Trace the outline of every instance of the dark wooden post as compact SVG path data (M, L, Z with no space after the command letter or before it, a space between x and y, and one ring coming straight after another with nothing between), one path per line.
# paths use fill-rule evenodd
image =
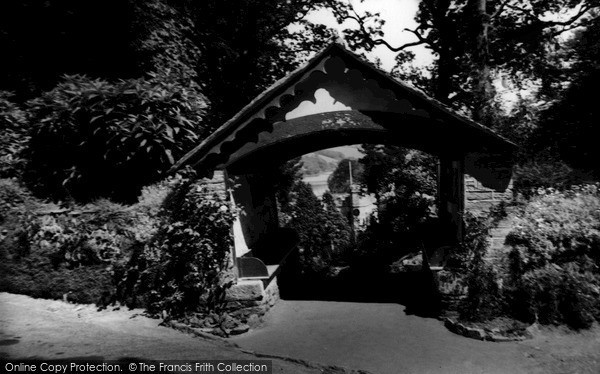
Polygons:
M440 157L438 177L438 188L439 200L438 213L442 228L445 242L449 245L453 245L458 243L462 240L464 232L463 225L464 203L464 157L455 155L446 155Z

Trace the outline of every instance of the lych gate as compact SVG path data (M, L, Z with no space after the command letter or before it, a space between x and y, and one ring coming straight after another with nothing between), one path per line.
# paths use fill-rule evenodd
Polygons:
M395 144L428 152L439 157L438 191L439 195L438 213L442 229L440 234L448 245L456 243L462 237L462 216L464 208L464 173L473 176L485 186L500 191L506 190L511 177L513 144L486 128L458 114L417 90L393 78L359 58L337 43L332 43L303 66L266 90L177 163L175 169L190 165L206 174L224 177L231 196L243 211L234 227L236 266L239 278L257 278L269 282L285 255L286 237L279 228L274 190L268 172L268 166L320 149L360 143Z

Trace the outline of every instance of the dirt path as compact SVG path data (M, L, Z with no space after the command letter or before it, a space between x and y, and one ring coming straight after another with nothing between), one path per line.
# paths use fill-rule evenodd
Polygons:
M530 341L502 343L483 342L470 339L450 333L440 321L405 314L403 306L396 304L357 303L308 301L282 301L271 310L268 320L263 327L248 334L232 339L242 347L261 352L267 352L329 364L338 365L382 373L600 373L600 329L582 334L545 333Z
M533 340L519 343L503 343L481 342L455 335L447 331L440 321L405 314L403 305L391 304L304 301L281 301L270 313L264 326L243 336L229 340L248 350L268 355L291 357L300 361L273 359L274 373L334 373L345 372L327 365L366 370L378 373L600 373L600 328L579 334L547 331ZM0 293L0 358L25 358L66 359L70 358L167 360L240 359L255 359L260 356L241 351L231 343L201 339L158 325L159 321L138 315L139 311L96 311L94 306L69 304L58 301L34 299L26 296Z
M59 301L35 299L26 296L0 293L0 358L24 358L57 359L82 358L101 360L137 359L146 360L214 360L237 359L252 360L258 357L243 352L229 343L207 340L193 337L166 327L161 327L158 320L150 319L139 315L140 310L134 311L121 310L97 312L93 305L74 305ZM323 373L323 368L316 364L305 364L273 359L273 373Z

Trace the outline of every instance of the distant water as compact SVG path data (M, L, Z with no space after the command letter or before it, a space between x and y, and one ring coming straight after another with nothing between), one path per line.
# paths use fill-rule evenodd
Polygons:
M322 173L317 175L311 176L304 176L303 179L304 182L310 185L313 191L317 197L321 198L324 193L328 190L328 186L327 182L328 178L333 172Z

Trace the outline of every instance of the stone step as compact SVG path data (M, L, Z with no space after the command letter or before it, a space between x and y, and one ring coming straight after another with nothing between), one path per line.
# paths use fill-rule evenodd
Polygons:
M490 240L490 248L499 248L504 247L505 239L505 237L495 237L497 238L492 237Z
M509 227L505 228L498 228L491 230L490 235L493 237L504 237L506 236L511 232L513 228L512 227Z

